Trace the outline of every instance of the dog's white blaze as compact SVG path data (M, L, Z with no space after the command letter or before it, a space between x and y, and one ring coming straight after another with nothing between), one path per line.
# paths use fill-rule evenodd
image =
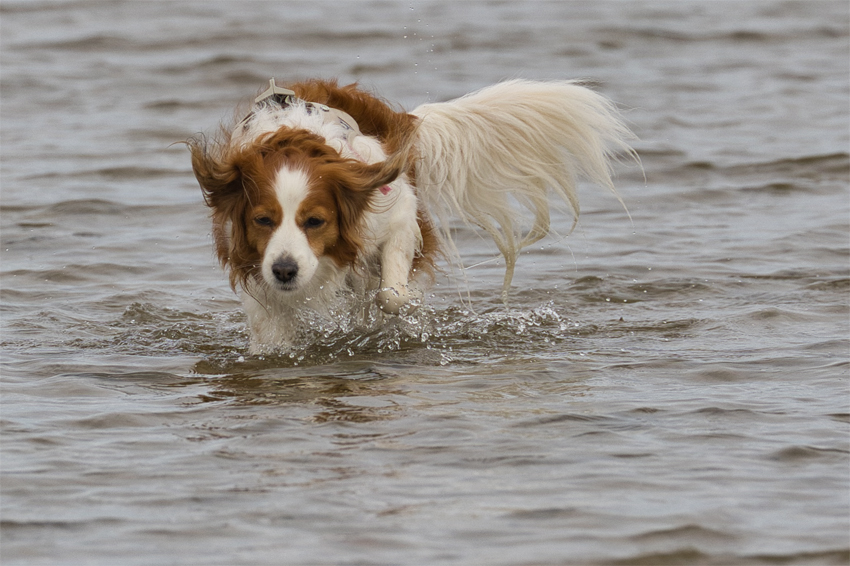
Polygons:
M278 171L274 184L275 192L283 213L281 224L275 229L264 254L262 270L264 279L274 286L278 283L272 271L273 263L288 257L296 262L298 267L298 275L293 282L296 288L300 288L311 280L317 269L319 260L313 252L303 228L296 221L298 210L308 193L309 179L305 172L284 167Z

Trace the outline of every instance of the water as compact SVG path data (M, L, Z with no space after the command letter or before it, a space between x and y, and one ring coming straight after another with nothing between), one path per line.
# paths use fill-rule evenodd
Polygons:
M846 2L409 2L2 2L2 137L2 564L459 564L845 564L849 561L848 292L850 16ZM508 309L498 301L503 269L487 241L465 229L458 236L468 269L440 279L419 314L373 329L318 327L291 352L264 358L249 357L244 317L213 257L207 216L181 141L228 118L234 105L262 87L270 76L354 79L405 107L450 98L505 78L585 78L623 105L636 133L643 168L620 166L617 183L632 220L612 196L582 187L583 216L575 233L566 214L554 217L558 234L523 253Z

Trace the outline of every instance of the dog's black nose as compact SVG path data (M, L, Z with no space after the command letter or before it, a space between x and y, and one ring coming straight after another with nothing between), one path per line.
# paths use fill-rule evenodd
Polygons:
M279 260L274 263L272 267L272 272L277 280L283 283L289 283L298 275L298 264L293 260L289 258L284 258L286 259Z

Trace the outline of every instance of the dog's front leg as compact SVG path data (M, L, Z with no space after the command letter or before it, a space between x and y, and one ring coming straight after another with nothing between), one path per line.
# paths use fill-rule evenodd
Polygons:
M381 285L376 297L376 302L383 312L397 316L413 297L409 282L409 278L415 253L421 245L421 234L418 225L415 221L402 227L395 227L390 237L384 244L381 251Z

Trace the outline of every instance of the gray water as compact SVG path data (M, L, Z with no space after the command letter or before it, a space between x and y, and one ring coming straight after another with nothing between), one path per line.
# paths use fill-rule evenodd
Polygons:
M3 0L0 10L2 122L2 434L0 448L3 564L174 565L276 565L847 564L850 559L850 397L848 393L848 241L850 166L850 9L845 1L767 2L22 2ZM565 213L554 217L557 234L523 253L508 307L498 301L503 267L481 235L459 228L465 271L446 269L418 314L375 328L316 328L295 350L262 358L249 356L244 316L213 256L208 219L181 140L214 127L274 76L281 80L318 76L358 82L409 109L423 102L449 99L505 78L585 78L620 104L637 135L642 166L618 166L617 186L629 212L606 192L582 186L583 215L576 231Z

